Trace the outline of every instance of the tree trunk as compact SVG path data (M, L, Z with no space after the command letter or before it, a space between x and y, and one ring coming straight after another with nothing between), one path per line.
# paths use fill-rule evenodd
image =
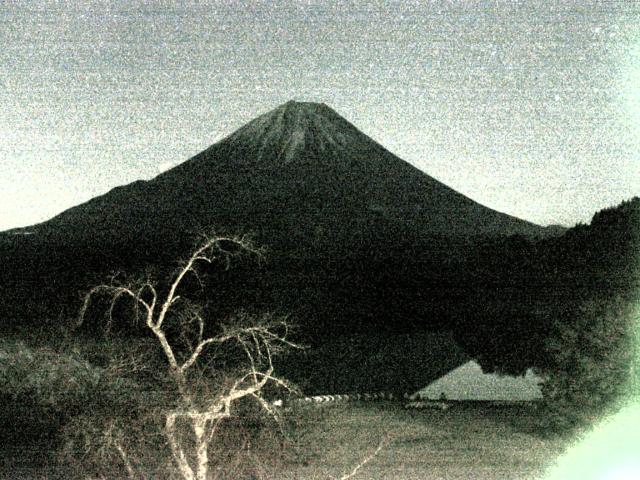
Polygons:
M208 472L208 437L205 435L206 431L207 419L202 416L198 416L192 420L193 422L193 427L196 438L196 457L197 461L196 476L196 480L207 480Z
M175 429L175 422L176 418L175 414L169 414L166 419L166 434L174 459L176 462L181 475L186 480L195 480L195 476L193 470L190 466L182 449L180 446Z

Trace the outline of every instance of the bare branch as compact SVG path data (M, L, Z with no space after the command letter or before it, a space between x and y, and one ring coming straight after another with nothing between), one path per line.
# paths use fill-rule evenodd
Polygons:
M150 327L150 328L158 340L162 348L163 352L167 358L170 368L174 374L180 370L174 353L172 348L167 339L162 329L153 324Z
M117 438L114 442L114 447L118 452L125 466L125 468L130 479L136 479L135 471L124 449Z
M205 340L199 342L195 349L191 355L178 369L184 374L198 359L198 358L206 346L212 343L221 343L227 340L225 338L221 339L216 337L217 338L209 338Z
M99 285L94 287L85 295L83 304L80 310L78 319L76 324L76 328L83 324L87 311L93 297L100 293L105 293L111 296L110 306L108 312L108 321L111 322L113 308L119 297L123 295L128 295L135 300L136 296L131 290L124 287L118 287L111 285Z
M368 456L366 457L358 464L348 473L340 477L339 480L348 480L353 477L357 474L359 470L372 460L376 456L377 456L382 449L387 444L389 440L388 436L383 437L376 449ZM335 477L331 477L332 479L337 480Z
M217 428L223 419L228 417L225 415L219 415L215 420L214 422L212 419L212 424L210 428L210 430L207 437L207 440L210 444L217 429Z
M107 318L107 323L105 327L105 334L108 334L110 332L113 322L113 312L118 299L124 295L128 295L135 299L135 294L131 291L125 288L119 288L114 291L111 300Z
M276 409L275 409L261 396L256 393L250 395L259 402L261 406L275 421L280 426L280 417Z
M162 305L161 310L156 321L156 326L160 328L165 319L168 310L173 302L176 295L176 291L186 275L190 272L195 272L194 268L195 264L201 261L205 261L210 264L216 257L212 250L219 246L220 242L227 241L238 245L244 248L244 244L242 240L236 238L219 236L215 236L209 238L195 250L183 266L179 270L171 285L166 298Z

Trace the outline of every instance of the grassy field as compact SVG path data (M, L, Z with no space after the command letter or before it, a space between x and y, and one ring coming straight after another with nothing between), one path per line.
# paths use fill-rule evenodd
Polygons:
M299 439L299 448L307 457L308 465L293 465L288 478L323 479L344 475L374 450L382 439L389 438L378 454L359 470L356 479L488 479L538 479L565 449L568 443L558 440L547 440L523 432L523 428L531 421L533 413L530 407L491 408L480 404L460 405L449 410L405 410L395 402L328 405L308 414L309 422L308 429Z
M295 438L295 451L290 460L266 477L277 479L323 479L338 478L352 471L354 467L376 450L381 441L387 439L379 453L363 466L353 478L358 479L411 479L432 480L439 479L464 480L538 479L568 445L561 440L547 440L523 432L521 427L531 420L533 413L530 407L514 407L492 408L485 405L460 405L449 410L405 410L396 402L349 403L302 407L294 413L304 419ZM44 465L40 467L4 463L3 478L64 478L63 472L56 475ZM34 460L45 452L34 451Z

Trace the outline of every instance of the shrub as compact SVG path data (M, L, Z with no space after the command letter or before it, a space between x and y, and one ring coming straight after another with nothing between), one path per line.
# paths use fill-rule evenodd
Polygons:
M542 387L544 407L541 411L541 427L550 432L568 431L592 424L610 409L616 408L630 382L633 366L634 348L635 304L619 295L612 298L593 298L584 303L567 319L557 322L546 346L551 362L549 367L542 372L545 382Z
M47 348L34 348L20 341L4 340L0 342L0 401L3 407L0 419L1 443L7 445L37 445L46 443L49 450L54 450L63 439L60 433L72 419L83 414L110 411L129 411L135 403L137 385L130 380L111 376L107 370L93 365L76 353L60 352Z

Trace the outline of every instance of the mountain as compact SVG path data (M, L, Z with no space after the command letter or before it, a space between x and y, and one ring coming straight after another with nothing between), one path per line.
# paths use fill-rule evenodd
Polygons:
M189 160L149 181L136 181L70 209L41 224L0 234L0 283L10 301L0 303L0 315L4 323L41 324L75 316L82 293L114 271L131 273L152 267L161 279L192 246L196 234L207 231L254 234L256 244L266 247L266 261L259 265L249 260L236 260L231 270L210 272L211 286L199 300L212 306L211 317L220 319L239 308L290 313L306 343L317 347L310 356L296 360L291 375L296 381L310 380L310 391L339 387L382 388L395 378L406 388L418 388L467 359L447 338L429 332L451 329L452 313L463 308L475 287L484 282L484 274L476 275L468 246L476 240L514 235L526 238L547 236L550 230L480 205L395 156L324 104L289 102L257 118ZM351 369L342 369L343 379L330 367L350 358ZM393 357L394 368L382 375L379 368ZM361 372L354 365L370 366L371 373ZM418 359L432 366L415 368ZM379 351L374 360L371 349Z
M556 232L479 205L395 156L324 104L289 102L257 118L189 160L148 181L135 181L70 209L41 224L0 234L0 257L4 266L3 285L25 296L25 302L36 305L33 295L42 295L45 305L55 298L64 303L111 271L131 272L152 264L161 269L171 265L190 248L196 236L204 231L253 234L256 244L266 247L268 263L259 274L254 265L239 269L234 281L226 277L224 283L238 289L215 299L221 305L242 305L248 276L254 284L253 306L306 314L321 319L320 325L348 315L351 319L342 326L348 329L358 323L369 325L384 317L387 324L401 325L424 321L424 301L430 308L429 323L445 322L450 305L440 301L444 294L454 304L472 280L467 277L470 270L463 262L471 241L517 234L522 237L542 237ZM46 313L60 308L47 306ZM72 302L66 310L78 308Z
M65 243L130 240L140 237L166 237L169 232L196 231L209 226L232 230L257 232L260 242L276 248L317 247L327 242L346 241L368 242L372 235L411 236L418 238L437 235L455 237L509 235L544 236L549 232L544 228L482 206L434 179L389 152L324 104L288 102L250 122L229 136L189 160L149 181L139 181L113 190L102 196L66 211L45 223L32 227L28 230Z

